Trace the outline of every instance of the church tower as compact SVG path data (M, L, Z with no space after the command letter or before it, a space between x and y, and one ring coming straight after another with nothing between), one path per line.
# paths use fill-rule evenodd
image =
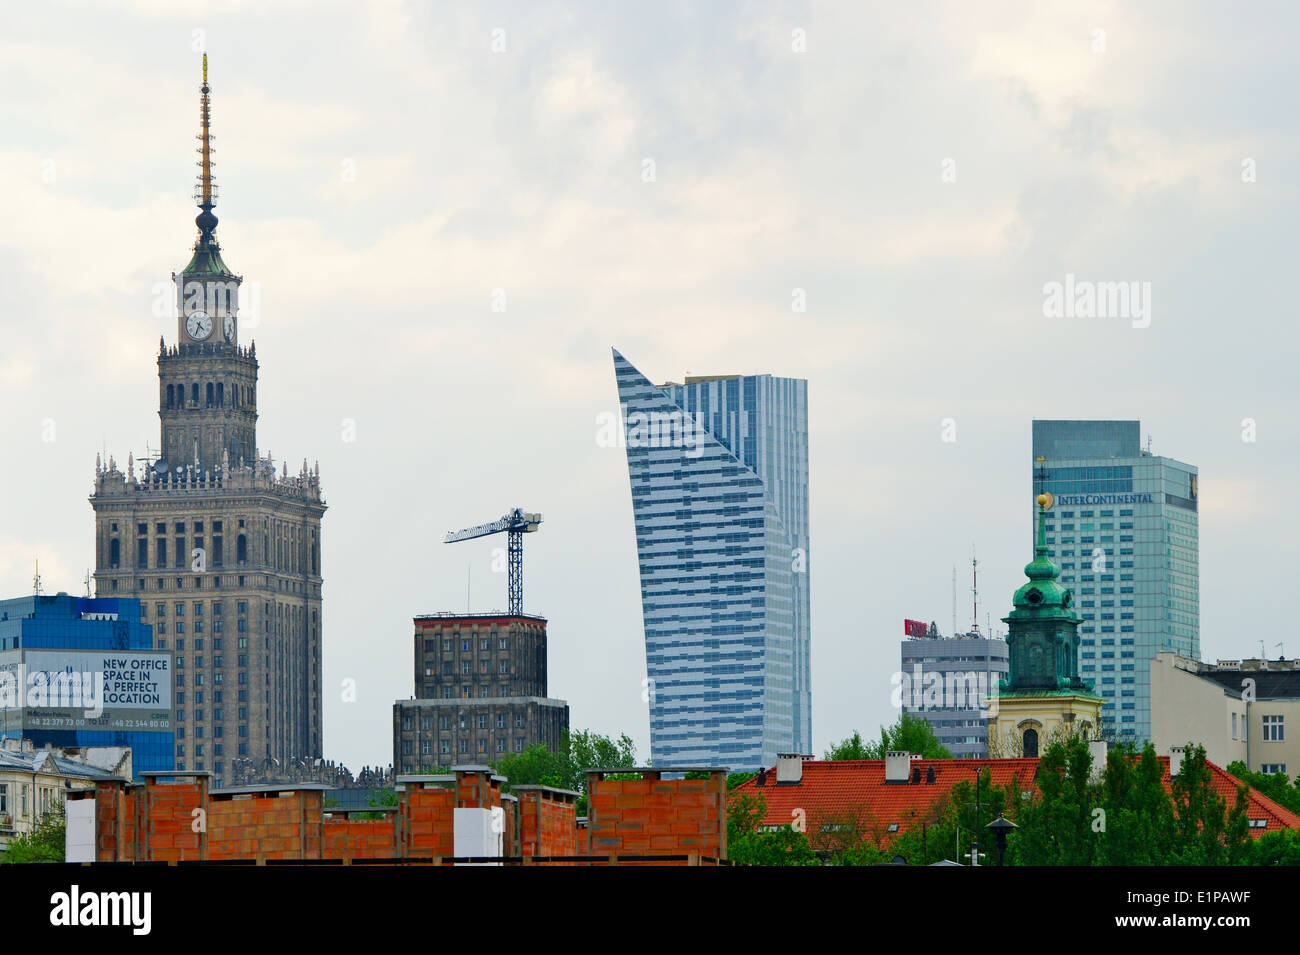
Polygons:
M256 434L258 365L255 344L240 345L238 291L243 279L226 267L218 241L208 65L204 54L200 109L197 237L189 263L176 275L176 344L160 343L158 358L160 443L156 452L128 456L125 471L113 457L97 460L92 506L96 517L96 595L139 598L158 647L175 651L176 770L211 770L220 786L259 777L295 779L322 757L321 636L322 585L320 523L326 506L320 490L319 466L309 470L305 459L296 475L258 450Z
M1079 625L1083 620L1074 612L1072 592L1058 582L1060 568L1049 559L1045 520L1053 498L1045 492L1036 498L1039 507L1035 558L1024 568L1028 580L1013 595L1013 609L1003 621L1008 627L1009 672L989 706L989 755L1037 757L1049 742L1067 735L1096 736L1104 699L1093 691L1093 683L1079 678Z

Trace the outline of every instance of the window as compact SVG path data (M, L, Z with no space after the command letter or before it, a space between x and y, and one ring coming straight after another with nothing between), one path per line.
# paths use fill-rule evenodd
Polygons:
M1286 774L1286 763L1265 763L1261 765L1261 773L1268 775L1273 775L1279 773ZM3 811L1 806L0 811Z
M481 713L477 717L477 727L480 729L487 729L487 714Z
M489 649L489 638L482 638L480 641L480 650L485 651Z
M1262 737L1264 741L1279 742L1284 740L1283 715L1264 715L1262 718L1262 727L1263 733Z

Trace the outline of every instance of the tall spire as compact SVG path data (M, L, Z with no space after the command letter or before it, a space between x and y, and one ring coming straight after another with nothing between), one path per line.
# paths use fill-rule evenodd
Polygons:
M200 171L194 197L202 211L195 221L201 232L195 250L204 247L216 247L215 230L218 220L212 212L216 202L217 190L212 171L213 166L210 124L210 88L208 84L207 56L204 52L202 62L202 76L200 117L201 131L198 137L200 145L197 151L200 155L199 165Z

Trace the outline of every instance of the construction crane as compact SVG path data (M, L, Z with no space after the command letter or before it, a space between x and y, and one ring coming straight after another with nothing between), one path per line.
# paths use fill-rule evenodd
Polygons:
M508 595L508 612L512 615L522 615L522 534L536 532L543 519L541 514L524 512L521 508L514 508L501 518L493 522L447 533L444 544L482 537L504 532L508 535L507 557Z

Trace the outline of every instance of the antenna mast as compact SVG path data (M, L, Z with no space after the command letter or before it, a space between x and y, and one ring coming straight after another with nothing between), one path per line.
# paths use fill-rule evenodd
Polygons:
M972 542L972 598L973 602L972 619L972 633L979 634L978 619L978 591L977 560L975 556L975 547Z
M957 582L956 567L954 563L952 571L952 634L955 638L957 634Z
M39 596L42 592L42 586L41 577L39 571L39 559L36 559L35 564L35 574L33 580L33 594Z

